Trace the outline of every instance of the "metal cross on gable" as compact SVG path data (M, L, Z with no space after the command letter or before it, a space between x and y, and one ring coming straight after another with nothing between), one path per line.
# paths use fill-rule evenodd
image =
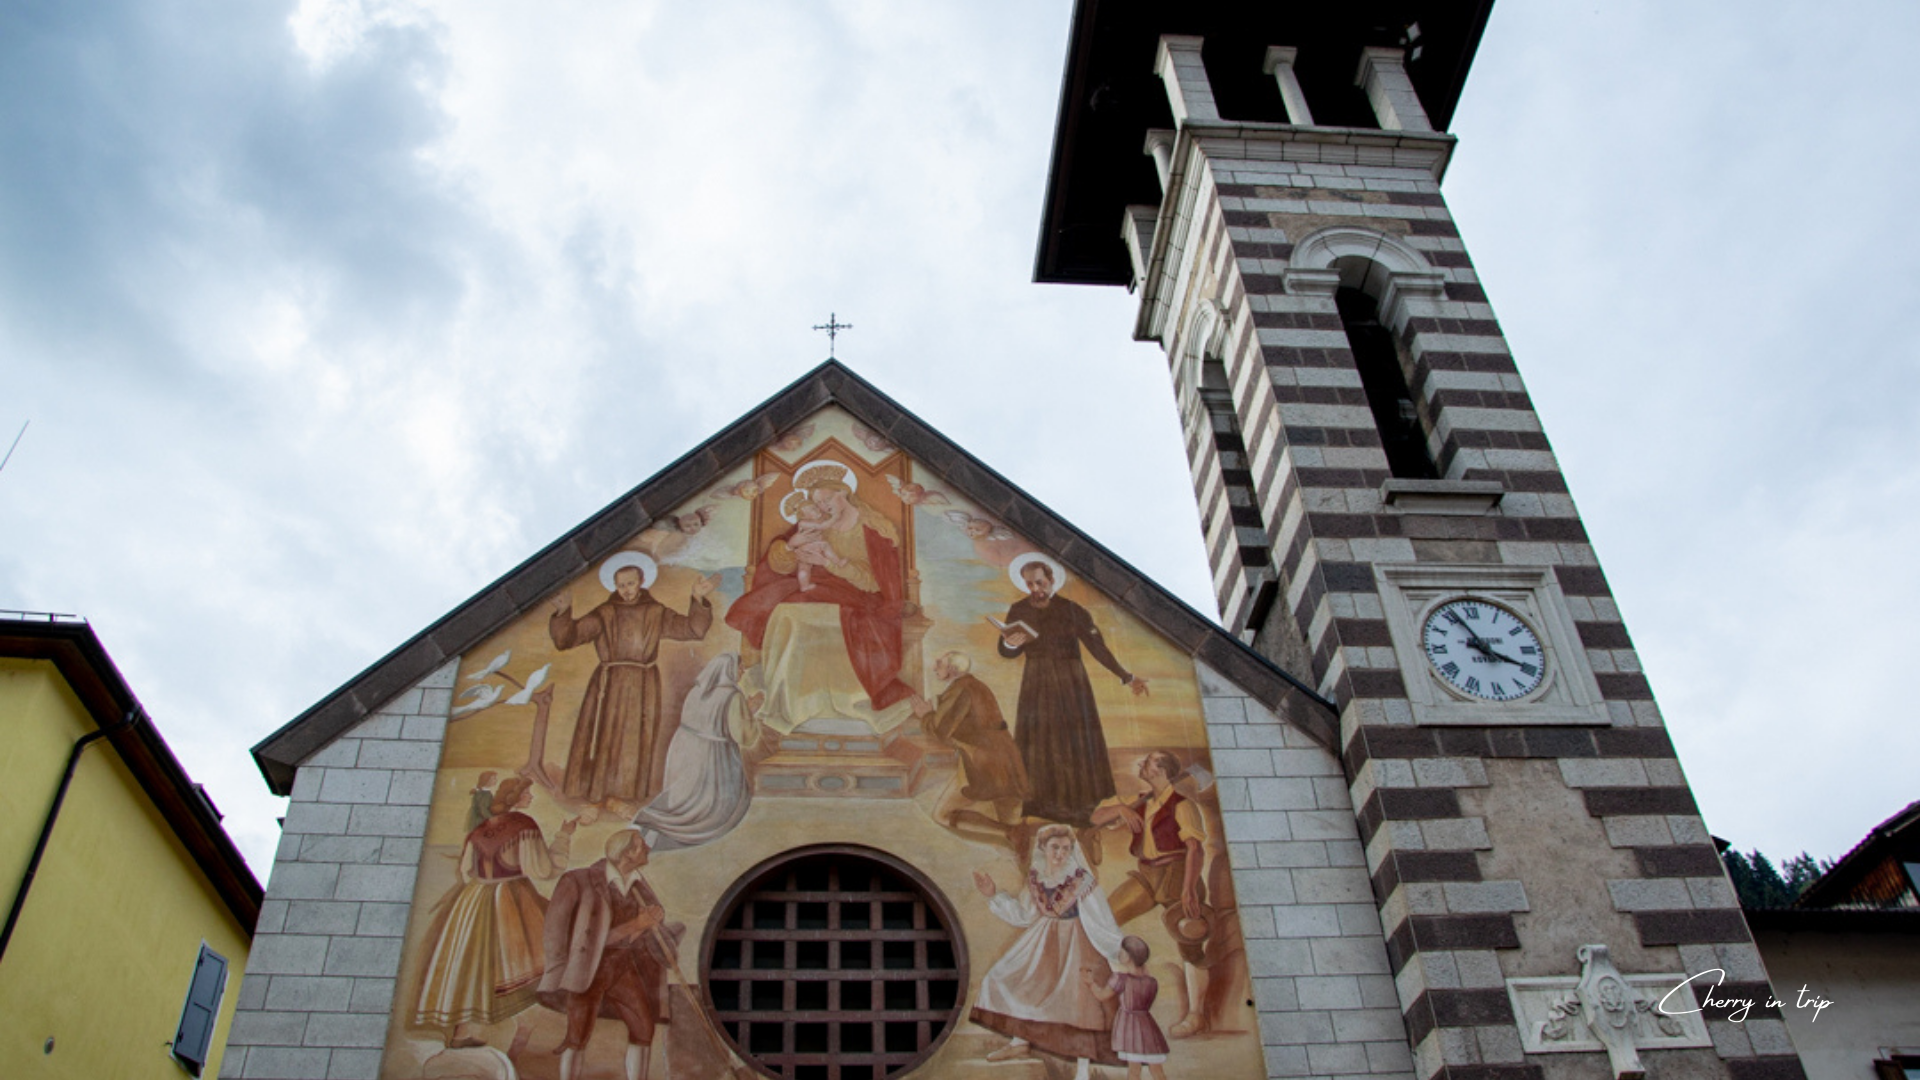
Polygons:
M844 330L853 328L852 324L838 323L836 314L830 312L829 322L825 324L816 324L812 328L817 331L826 331L829 335L829 360L835 359L835 347L838 332Z

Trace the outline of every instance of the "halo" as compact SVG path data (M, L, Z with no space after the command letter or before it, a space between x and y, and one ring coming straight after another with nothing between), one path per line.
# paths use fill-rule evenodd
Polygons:
M1043 564L1049 568L1054 580L1054 593L1058 594L1068 581L1068 576L1059 562L1051 557L1036 551L1030 551L1014 557L1009 566L1009 579L1023 593L1028 590L1022 575L1026 566L1036 562Z
M839 461L831 459L821 459L803 463L795 469L790 483L797 479L801 474L820 466L834 466L842 471L842 480L849 489L854 492L858 492L858 483L856 475L852 468Z
M798 496L799 501L811 501L810 495L803 490L795 489L782 498L778 505L780 516L790 524L797 524L797 508L790 511L789 506L796 503L795 497Z
M642 580L642 588L649 587L656 579L658 570L656 562L650 557L640 552L625 551L616 554L605 561L599 569L599 579L601 584L611 592L616 590L616 573L623 568L634 567L640 571Z

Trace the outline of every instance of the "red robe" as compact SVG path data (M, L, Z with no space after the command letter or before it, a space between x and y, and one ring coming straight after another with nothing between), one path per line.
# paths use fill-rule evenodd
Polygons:
M753 587L730 606L724 621L740 632L754 649L761 649L768 622L780 603L831 603L839 606L842 632L849 661L874 709L884 709L911 696L913 690L898 678L903 656L904 579L897 545L873 528L862 525L868 558L878 591L864 592L824 567L811 568L812 588L801 594L797 574L777 572L763 553L754 571ZM797 525L777 539L788 541L797 530Z

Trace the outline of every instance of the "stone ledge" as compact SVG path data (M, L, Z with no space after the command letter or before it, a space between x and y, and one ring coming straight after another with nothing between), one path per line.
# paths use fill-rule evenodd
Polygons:
M1384 506L1397 512L1441 515L1482 516L1498 505L1505 493L1504 485L1494 480L1426 480L1391 478L1382 483L1380 493Z

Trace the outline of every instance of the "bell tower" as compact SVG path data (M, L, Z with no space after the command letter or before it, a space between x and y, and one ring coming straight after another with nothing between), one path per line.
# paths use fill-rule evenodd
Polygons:
M1769 982L1547 438L1440 189L1456 139L1446 132L1492 2L1151 5L1080 0L1075 11L1036 269L1037 281L1124 286L1140 298L1134 336L1163 346L1181 420L1222 623L1338 706L1339 744L1417 1077L1511 1079L1578 1076L1804 1077ZM1744 1015L1702 1002L1712 997L1756 1002ZM1258 993L1294 994L1277 979Z

